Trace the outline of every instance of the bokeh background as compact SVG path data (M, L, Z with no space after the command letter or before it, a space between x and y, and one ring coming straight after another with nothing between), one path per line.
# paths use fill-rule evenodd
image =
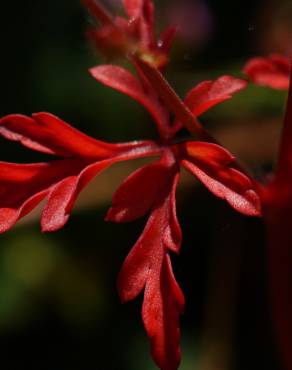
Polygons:
M140 161L117 165L97 178L82 195L69 222L64 229L54 234L40 234L38 220L39 209L11 231L0 237L0 358L7 370L35 369L42 370L154 370L140 316L141 298L126 305L121 305L116 290L116 277L123 260L143 229L145 219L126 225L109 224L103 221L112 193L129 173L141 165ZM178 213L184 236L181 257L174 257L175 273L187 299L185 314L182 318L182 370L235 370L282 369L274 336L270 310L263 228L260 221L240 216L212 196L192 178L184 174L178 195ZM0 37L1 41L1 116L11 113L52 112L92 136L114 142L155 137L154 125L144 109L128 98L100 85L89 76L87 69L103 61L86 40L83 33L90 19L77 0L17 0L1 3ZM292 54L292 6L289 0L219 0L155 0L159 29L170 22L178 24L179 36L172 53L172 63L166 74L181 96L198 82L225 74L241 75L240 70L249 57L275 52ZM245 91L206 114L202 120L205 126L259 178L268 176L274 165L286 94L282 92L251 86ZM0 138L1 160L25 163L42 161L47 158ZM104 3L116 12L121 12L119 0L108 0Z

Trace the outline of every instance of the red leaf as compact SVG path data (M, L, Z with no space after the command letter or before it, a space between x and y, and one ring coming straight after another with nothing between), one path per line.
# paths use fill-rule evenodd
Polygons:
M223 76L214 81L205 81L201 83L195 87L188 93L186 97L185 102L195 116L199 116L203 113L208 110L212 107L224 101L232 98L232 95L238 92L243 89L247 86L247 81L229 76Z
M47 204L44 209L41 222L43 231L49 232L59 230L67 221L74 204L79 194L90 181L98 174L116 162L141 156L138 152L135 152L130 155L126 154L122 156L94 163L86 167L76 176L67 177L55 186L49 196Z
M261 212L260 200L250 179L245 175L234 168L235 163L235 159L228 151L217 145L203 142L189 142L181 145L182 155L182 162L183 166L199 179L212 193L220 198L224 199L236 210L246 215L253 216L259 216Z
M145 327L151 343L153 357L160 369L167 370L176 370L180 361L179 338L179 317L183 310L184 304L184 297L173 275L167 249L179 251L181 239L181 231L176 217L175 206L175 191L178 179L178 173L174 172L169 162L171 177L168 184L157 198L151 214L144 230L137 242L127 257L119 274L118 285L120 296L123 302L133 299L145 288L142 314Z
M2 162L0 164L0 232L4 232L11 228L19 219L31 211L49 192L52 186L64 178L78 172L85 165L79 160L74 161L69 159L68 160L26 165L22 165Z
M103 160L105 161L98 162L85 167L78 175L67 177L55 185L49 195L48 202L44 208L41 221L42 231L47 232L55 231L63 227L68 220L72 209L77 197L82 190L92 178L111 165L115 160Z
M18 141L28 148L39 151L64 157L71 157L104 158L112 155L119 151L120 147L115 145L102 142L94 139L80 132L60 119L49 113L37 113L31 118L21 115L10 115L5 117L0 120L0 134L9 140Z
M289 87L289 83L291 66L291 62L288 58L278 55L272 55L266 58L259 57L251 59L245 66L243 70L255 84L266 86L276 89L287 90Z
M155 251L159 251L164 248L161 244L161 235L160 222L156 224L158 220L157 211L151 214L144 230L142 234L128 255L123 265L118 278L118 289L122 302L126 302L137 297L144 287L153 264L156 258Z
M166 201L161 207L156 209L151 215L143 233L125 261L119 276L118 285L121 298L124 302L135 298L142 290L145 287L144 299L142 313L145 328L150 339L153 357L157 364L161 369L170 370L177 368L180 360L179 341L179 315L183 312L184 300L182 293L175 280L171 270L170 261L164 244L162 235L164 230L168 212L167 207L169 206Z
M146 95L140 82L128 71L124 68L112 65L101 65L90 69L91 75L97 80L103 84L112 88L122 93L131 97L139 102L143 105L149 104Z
M165 228L163 238L163 242L166 247L176 253L179 253L181 240L182 240L182 234L180 226L177 218L176 209L176 189L178 184L179 178L179 174L176 174L175 178L174 176L172 187L169 194L168 203L169 201L168 211L167 215L168 221Z
M117 162L156 154L162 150L151 142L134 142L127 144L119 144L117 147L120 153L105 160L100 161L90 158L83 159L77 158L69 158L62 160L53 161L49 163L29 164L17 164L0 162L0 232L4 232L11 228L19 219L29 213L44 197L49 196L47 205L45 206L42 218L42 231L55 231L65 224L75 201L80 192L95 175L110 165ZM121 148L125 148L123 152Z
M139 169L128 177L115 193L113 197L113 205L110 209L106 217L106 221L125 222L129 222L145 215L152 207L157 199L158 195L166 188L171 180L170 175L172 175L164 158L149 165Z
M151 342L151 349L152 355L159 368L163 370L176 370L179 365L181 355L179 345L180 336L179 323L179 317L184 309L184 296L174 277L172 269L169 254L162 256L157 256L155 271L149 275L145 288L144 298L142 311L142 315L145 327Z

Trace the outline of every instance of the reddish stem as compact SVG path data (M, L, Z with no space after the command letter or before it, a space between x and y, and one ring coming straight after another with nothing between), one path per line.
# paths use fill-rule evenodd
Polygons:
M290 81L290 85L289 90L285 116L283 129L282 132L282 136L280 146L280 150L279 154L277 172L276 171L277 178L285 179L286 175L291 169L292 147L292 68L291 70Z
M109 24L114 25L114 19L101 3L97 0L81 0L87 9L89 10L90 14L103 24Z
M270 291L272 311L277 339L284 364L287 370L292 370L292 354L291 350L292 338L292 231L292 221L291 217L292 209L292 189L291 185L292 179L291 171L292 149L292 71L291 69L290 85L279 153L278 163L275 177L275 181L268 186L264 195L264 212L267 230L268 238L269 275Z
M181 122L193 136L203 138L201 137L206 137L206 131L202 127L196 118L188 108L178 96L158 69L151 66L147 63L143 61L139 58L134 58L135 62L145 75L149 81L154 87L160 97L166 105L169 110L172 111Z

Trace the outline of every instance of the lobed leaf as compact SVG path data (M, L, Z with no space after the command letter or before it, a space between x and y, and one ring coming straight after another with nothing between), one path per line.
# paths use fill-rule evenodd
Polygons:
M195 116L197 117L211 108L216 105L224 101L232 98L233 94L237 93L243 89L247 86L247 81L241 79L226 75L219 78L214 81L205 81L201 83L192 89L190 91L185 98L185 102Z
M84 164L79 161L73 161L69 159L68 160L49 162L51 163L25 164L21 165L17 164L1 162L0 165L0 232L2 233L13 227L16 222L28 213L43 199L48 195L54 185L63 179L79 172Z
M178 180L178 172L173 170L173 165L168 162L169 174L167 183L156 196L156 200L145 228L142 234L128 255L122 267L118 280L118 287L121 300L125 302L135 298L145 287L142 314L144 325L150 340L152 356L159 367L164 370L177 370L180 360L179 337L179 317L184 307L184 297L173 275L170 258L168 254L169 249L179 252L181 240L181 231L177 220L175 206L175 192ZM156 170L157 162L147 167L148 172L151 167ZM169 157L163 157L161 161L168 161ZM136 174L135 180L144 178ZM160 177L165 177L163 170Z
M11 228L17 221L31 211L44 198L49 197L43 212L41 223L43 231L55 231L64 225L67 221L72 208L79 193L95 175L115 162L157 154L161 149L154 143L149 141L120 144L110 144L98 141L81 133L56 117L46 113L38 113L31 118L19 115L13 115L5 117L1 120L0 133L12 140L19 141L30 148L62 156L65 158L47 163L27 164L17 164L0 162L0 232L4 232Z
M145 288L142 315L145 327L151 342L151 351L153 357L160 369L165 370L176 370L179 366L181 355L179 345L180 336L179 323L179 317L184 309L184 296L174 276L169 255L159 256L156 261L157 265L151 276L150 273Z
M157 198L163 189L168 186L170 173L168 168L164 160L159 160L149 165L142 167L129 176L117 190L113 197L113 204L106 217L106 220L118 222L129 222L143 216L148 212L149 212L157 200Z
M54 186L50 191L47 203L43 211L41 221L42 231L46 232L50 232L58 230L63 227L68 220L74 204L79 194L92 178L111 165L115 160L104 160L85 167L81 172L74 176L70 176L63 179Z
M260 199L252 182L247 176L235 168L235 162L234 158L229 152L218 145L204 142L189 142L180 145L182 153L181 162L184 167L195 176L216 196L227 201L234 209L243 214L250 216L260 216L261 212L261 204Z
M38 113L33 115L32 118L26 116L15 114L6 116L0 120L0 134L9 140L18 141L28 148L38 151L63 157L70 157L105 158L114 154L122 148L115 145L96 140L82 133L57 117L49 113Z

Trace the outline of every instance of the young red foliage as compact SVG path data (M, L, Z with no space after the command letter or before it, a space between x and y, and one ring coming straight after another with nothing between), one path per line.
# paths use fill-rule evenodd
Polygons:
M24 164L0 163L0 233L10 229L19 219L27 214L43 199L47 198L41 221L42 231L55 231L64 225L67 221L77 196L93 177L116 162L154 155L159 156L159 160L138 170L125 180L113 197L113 203L106 217L108 221L127 222L148 214L148 219L143 232L125 260L118 279L118 291L123 302L133 299L144 290L142 312L143 322L151 344L151 351L156 364L163 370L177 370L180 361L179 332L179 319L184 307L184 297L172 271L170 252L179 253L182 237L180 226L176 214L176 203L175 196L181 165L191 173L216 196L226 201L237 211L249 216L259 216L262 211L254 182L240 170L235 158L206 132L198 120L198 116L214 106L230 98L236 93L246 87L246 81L230 76L223 76L214 81L205 81L191 90L183 102L160 73L167 61L167 55L175 31L170 27L163 35L163 39L158 42L154 34L154 7L151 0L124 0L124 6L129 19L111 17L95 0L83 0L89 11L102 26L98 29L93 29L92 34L97 44L107 52L127 55L137 72L137 78L121 67L113 65L104 65L92 68L89 73L98 81L133 98L145 107L155 122L159 136L157 142L145 141L120 144L105 143L83 134L53 115L46 113L34 114L32 118L20 115L10 115L0 120L0 134L9 140L16 141L33 150L59 157L48 163ZM177 144L174 136L184 126L199 141L188 141ZM172 112L175 116L174 122L170 118Z
M190 90L187 94L184 100L185 105L186 105L195 117L198 117L205 112L214 106L232 98L233 94L237 93L244 89L247 85L247 81L241 79L226 75L219 78L214 81L205 81L199 84ZM176 130L179 130L182 126L181 122L177 121L175 125Z
M171 262L168 254L170 250L175 252L179 251L182 235L176 216L175 195L179 172L179 168L171 151L166 150L159 161L139 170L126 181L114 196L113 206L109 213L108 218L119 222L131 219L142 216L145 212L150 211L150 215L144 231L126 259L121 270L118 281L118 286L121 298L123 302L133 299L144 289L144 300L142 310L144 325L150 339L153 357L160 368L166 370L177 369L180 360L179 341L179 316L184 306L184 297L172 273ZM131 191L135 192L134 199L142 200L144 196L144 191L143 183L150 190L142 209L133 201ZM133 189L133 184L137 185Z
M48 200L44 209L41 222L43 231L54 231L62 227L67 222L70 212L79 193L93 177L109 166L116 162L159 153L159 148L153 143L149 141L120 144L111 144L96 140L83 134L51 114L45 113L33 114L33 118L19 115L10 115L0 119L0 134L8 139L19 142L28 148L57 156L62 158L47 163L31 164L17 164L0 162L0 232L4 232L11 228L17 221L28 213L47 196Z
M226 150L218 145L204 142L188 142L181 145L180 150L184 152L181 156L181 161L182 165L202 182L212 193L218 197L226 200L234 209L243 214L250 216L259 216L261 212L261 206L259 198L253 187L251 180L245 175L236 169L235 164L235 158Z
M253 58L247 63L243 69L243 72L247 74L253 83L263 86L267 86L276 89L287 90L289 86L289 81L291 66L291 61L287 58L280 55L273 54L266 58L261 57Z
M244 79L235 78L231 76L223 76L214 81L205 81L196 86L189 91L185 99L185 103L190 109L195 116L199 116L212 107L225 101L231 99L234 94L242 90L247 87L247 83Z
M167 248L178 253L181 238L181 234L175 211L175 192L177 181L173 187L172 175L166 157L177 172L182 164L192 173L215 195L226 200L238 211L246 215L259 216L261 212L260 202L252 181L244 174L239 171L234 157L219 145L205 142L187 142L173 145L172 137L174 133L173 126L169 120L170 114L164 114L165 140L162 147L163 155L159 161L138 170L125 181L113 197L113 205L107 215L106 220L126 223L151 212L144 231L125 261L118 280L118 287L123 302L134 298L145 288L142 315L145 327L151 342L153 358L161 369L166 370L177 369L180 357L178 328L179 315L182 310L182 300L174 296L183 297L174 279L167 283L169 295L163 294L164 281L172 276ZM156 75L160 83L160 71L154 70L154 80L150 77L150 86L142 82L148 77L147 70L152 67L139 63L137 71L141 79L141 83L137 84L137 80L126 71L117 73L118 81L108 77L108 71L121 71L110 66L101 66L94 69L92 74L99 81L131 96L140 102L149 110L148 105L145 101L145 93L152 95L156 108L160 105L159 112L167 109L177 114L177 118L188 119L188 123L198 122L187 107L172 90L166 92L167 96L163 103L165 88L169 87L162 79L162 84L156 89ZM193 98L193 105L200 106L206 104L205 110L224 100L247 85L245 81L228 76L220 79L226 83L206 82L209 88L196 91L198 102ZM152 114L153 118L157 120L158 114ZM166 256L168 268L164 265ZM176 293L172 295L171 285ZM162 127L157 121L157 128ZM163 309L167 306L168 314ZM171 197L165 195L171 192ZM157 96L157 89L161 95Z
M150 212L149 218L144 231L127 258L120 273L118 285L122 300L127 301L134 298L145 288L142 314L145 327L151 342L153 358L162 370L173 370L177 368L180 360L179 337L179 317L183 309L184 298L173 275L169 254L170 250L178 254L182 237L175 209L175 193L178 180L180 165L184 166L193 174L215 195L226 200L238 211L247 215L260 215L260 205L253 184L246 175L238 171L234 157L226 150L216 144L204 142L187 142L179 144L173 144L173 126L170 120L170 109L178 114L176 120L185 118L184 111L190 121L197 122L195 117L172 90L171 107L167 98L164 104L144 73L138 69L140 81L127 71L119 67L107 65L93 68L90 72L97 80L132 97L144 105L156 122L163 144L146 141L121 144L111 144L102 142L84 135L56 117L46 113L35 114L33 118L17 115L5 116L0 122L0 133L8 139L20 142L31 149L59 156L63 158L47 163L28 165L0 164L2 168L2 189L0 201L0 223L2 232L13 226L15 222L29 212L44 198L48 198L42 217L42 231L55 231L65 224L78 194L95 175L115 162L156 154L162 155L160 160L137 171L126 180L116 193L106 219L117 222L131 221ZM204 85L211 88L193 90L192 105L199 107L205 104L205 110L226 99L229 94L236 92L245 86L245 82L231 77L225 78L229 83L221 84L208 82ZM23 189L14 196L16 187Z
M145 288L142 314L145 327L150 338L153 357L160 368L167 370L176 369L180 361L179 338L179 316L183 309L183 296L173 275L168 251L180 252L181 234L175 211L175 194L180 164L186 167L215 195L227 200L236 210L248 215L260 215L260 206L252 182L235 168L235 159L229 152L216 144L197 142L189 142L173 145L170 133L172 129L168 108L159 98L154 89L143 80L139 81L127 71L115 66L99 66L90 71L96 79L132 97L142 103L152 115L164 141L163 145L151 142L138 142L122 144L111 144L98 141L81 133L54 116L46 113L36 114L33 118L17 115L5 116L0 122L0 133L8 139L18 141L29 148L58 156L62 158L51 162L33 165L18 165L2 163L2 189L0 201L0 223L2 232L13 226L15 222L29 212L44 198L48 198L42 217L42 231L55 231L65 224L78 194L95 175L115 162L145 156L162 153L160 160L135 172L118 190L113 199L113 205L105 219L118 222L132 221L150 211L150 216L144 231L127 258L120 274L118 286L122 300L126 301L135 297ZM225 88L214 90L211 94L203 88L201 95L197 93L199 103L221 98L227 94ZM188 109L179 99L179 109ZM23 189L14 196L16 187ZM234 78L234 86L238 86L238 80ZM232 77L227 77L232 86Z

